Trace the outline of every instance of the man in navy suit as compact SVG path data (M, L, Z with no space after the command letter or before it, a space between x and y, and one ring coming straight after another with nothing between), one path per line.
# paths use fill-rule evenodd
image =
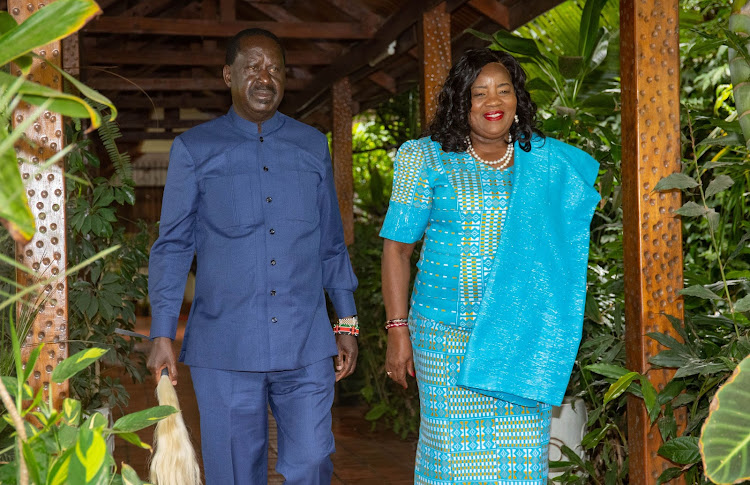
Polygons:
M158 238L150 251L149 290L152 309L151 337L154 341L148 365L157 377L165 366L176 385L177 371L172 348L187 274L194 255L197 259L196 290L179 359L189 365L200 410L203 459L207 485L266 484L269 404L277 422L279 453L277 471L285 476L287 484L329 484L334 470L329 455L335 451L330 419L335 381L350 375L356 366L358 328L353 293L357 284L344 241L326 136L278 112L286 82L283 46L271 32L250 28L237 34L228 45L223 77L231 92L233 105L227 114L177 136L172 146ZM341 317L333 329L327 315L325 292Z

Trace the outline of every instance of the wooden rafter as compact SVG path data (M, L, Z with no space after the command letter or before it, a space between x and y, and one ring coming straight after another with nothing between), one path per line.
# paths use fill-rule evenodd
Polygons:
M361 4L350 0L325 0L330 4L348 15L354 19L360 19L364 25L366 25L374 29L381 25L383 19L378 15L374 13Z
M369 75L369 79L379 86L392 94L396 94L397 88L395 79L384 71L378 71Z
M204 66L223 66L225 61L225 50L201 51L166 49L152 49L134 50L130 48L123 50L116 50L93 47L86 50L88 64L125 65L161 65ZM332 55L317 50L294 50L286 52L287 65L326 65L334 59Z
M282 38L298 38L307 39L311 38L330 39L367 39L371 38L371 33L359 23L349 22L277 22L215 21L200 19L133 17L124 18L103 16L91 21L85 28L85 32L90 33L192 36L217 37L231 37L238 31L249 28L262 28L270 31Z
M403 32L415 24L421 17L422 13L442 2L435 0L414 0L409 2L399 11L393 15L379 28L370 41L358 45L345 54L341 56L318 75L304 92L286 105L298 114L330 87L334 81L342 78L367 65L370 61L379 57L385 52L389 44ZM468 0L448 0L446 4L446 11L451 12L464 4Z
M276 21L281 22L299 23L304 22L300 18L278 5L252 1L250 5ZM325 52L339 54L342 48L339 44L332 42L318 41L312 43L318 48Z
M142 17L154 14L164 10L171 4L173 3L173 0L151 0L140 2L118 15L125 17Z
M102 91L138 91L142 90L149 91L224 91L228 89L222 78L218 77L212 78L166 78L162 77L152 78L135 78L123 79L115 77L100 77L88 80L87 83L90 87ZM295 79L287 79L286 91L292 91L304 89L306 82Z
M469 0L469 5L480 13L491 19L494 22L506 29L510 29L510 10L508 6L500 2L493 0Z

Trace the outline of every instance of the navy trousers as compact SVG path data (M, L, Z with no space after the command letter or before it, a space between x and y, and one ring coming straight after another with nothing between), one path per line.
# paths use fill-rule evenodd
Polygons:
M285 477L287 484L322 485L331 483L333 468L330 456L335 450L331 419L335 377L331 358L327 358L309 366L289 371L267 372L245 372L195 367L190 368L199 407L203 461L207 485L266 485L268 461L268 405L277 423L279 455L276 470Z

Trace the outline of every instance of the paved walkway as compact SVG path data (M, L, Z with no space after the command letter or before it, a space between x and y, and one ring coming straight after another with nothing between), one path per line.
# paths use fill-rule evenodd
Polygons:
M415 441L402 441L393 432L385 431L370 432L371 424L363 418L367 410L363 407L333 406L333 426L337 451L332 457L334 468L333 485L351 484L364 485L409 485L413 483L413 467L416 445ZM188 367L178 363L179 381L177 391L184 418L193 438L193 442L200 459L200 429L198 411ZM133 384L129 378L123 378L122 382L132 398L124 413L129 413L150 407L158 404L154 395L154 381L150 378L142 384ZM125 462L133 466L143 479L147 479L149 452L118 439L115 448L115 459L117 463ZM275 426L271 418L269 434L271 438L269 449L269 484L283 484L283 477L274 471L277 454ZM153 426L139 433L142 440L149 443L153 441ZM147 333L148 323L147 319L139 321L137 331ZM148 352L148 343L138 344L137 351Z

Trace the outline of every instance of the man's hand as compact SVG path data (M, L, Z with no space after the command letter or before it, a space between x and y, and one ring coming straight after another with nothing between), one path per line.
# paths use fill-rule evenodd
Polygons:
M413 358L413 352L409 335L409 331L407 327L396 327L388 330L387 350L385 367L388 377L400 385L404 388L408 387L406 375L415 376L415 370Z
M152 340L152 346L147 363L148 367L151 371L157 384L160 378L161 372L163 368L167 368L173 385L177 386L177 373L175 353L172 348L172 340L166 337L158 337Z
M358 353L358 349L357 338L351 335L343 334L338 334L335 336L338 350L338 355L334 358L336 373L336 382L352 374L355 370Z

